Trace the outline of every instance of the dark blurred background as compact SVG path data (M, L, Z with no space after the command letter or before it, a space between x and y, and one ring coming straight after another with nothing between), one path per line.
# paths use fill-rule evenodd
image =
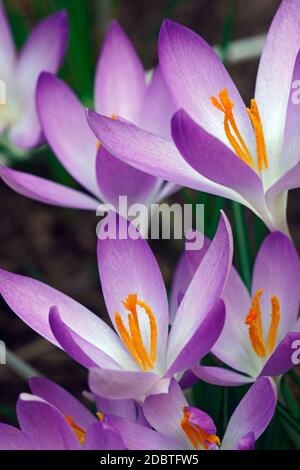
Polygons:
M162 19L169 17L193 29L200 34L211 44L222 44L225 51L231 40L265 34L280 1L276 0L164 0L6 0L5 4L18 48L22 45L27 34L40 19L55 11L66 8L69 13L71 30L68 52L60 74L75 90L86 105L92 102L94 70L106 28L112 18L116 18L131 38L146 68L152 68L157 62L157 37ZM0 183L0 267L37 278L69 295L107 319L99 285L95 253L96 240L95 229L97 221L95 214L46 206L21 197ZM0 303L0 339L5 340L7 346L41 372L79 395L86 386L86 371L69 359L67 355L42 339L11 313L4 303ZM48 149L44 148L11 162L16 167L75 186ZM6 366L0 368L1 401L0 406L0 420L13 421L13 406L19 393L26 390L26 383ZM227 65L246 102L253 96L258 59ZM183 244L175 242L156 242L153 246L168 287ZM230 205L226 201L201 195L206 205L206 223L208 235L213 235L218 219L219 209L223 207L230 216ZM245 211L245 218L249 235L252 260L265 233L263 226ZM289 201L289 218L291 231L298 249L300 248L298 207L299 193L292 191ZM181 192L172 199L184 202L186 197L200 198L192 192Z

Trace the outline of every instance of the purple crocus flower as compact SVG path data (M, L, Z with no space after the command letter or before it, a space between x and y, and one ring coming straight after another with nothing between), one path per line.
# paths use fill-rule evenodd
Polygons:
M87 122L84 108L71 89L61 80L49 73L43 73L38 82L36 99L39 117L47 140L56 156L67 171L90 195L84 193L36 176L7 168L0 168L0 175L7 184L18 192L28 197L50 204L67 207L95 210L101 202L107 202L118 208L118 198L122 195L127 196L129 205L134 203L158 201L176 190L175 184L168 184L123 163L107 151L91 130ZM169 95L159 69L155 70L150 85L146 85L144 69L128 37L117 23L113 22L108 30L98 62L95 78L95 106L97 111L116 120L129 120L149 130L158 129L161 135L170 135L170 127L171 117L176 108Z
M67 15L64 11L51 15L39 23L30 34L21 52L17 55L2 1L0 1L0 38L1 42L0 63L0 79L5 83L6 93L6 104L0 104L0 133L7 131L9 139L15 146L27 149L41 145L44 141L43 135L36 108L35 94L38 77L42 71L56 73L63 59L66 47L68 32Z
M170 92L179 110L174 116L172 122L172 135L179 152L171 142L128 123L114 122L90 111L89 122L96 135L101 139L106 147L122 160L142 170L176 183L226 197L244 204L262 218L271 231L280 230L287 233L286 215L287 191L300 186L300 142L298 128L300 112L297 87L300 71L300 57L298 53L300 44L300 13L298 0L283 0L270 28L260 63L256 84L255 97L247 108L220 59L211 47L193 31L168 20L162 24L159 41L159 59L161 70Z
M183 372L209 352L222 330L225 317L224 303L220 299L232 259L232 237L229 223L223 214L216 234L180 305L169 334L169 311L166 291L159 267L149 246L131 224L120 218L119 222L129 229L131 237L111 239L98 240L98 258L100 277L105 301L114 329L84 307L56 290L32 279L0 270L0 291L5 300L15 313L33 329L50 341L64 349L68 354L84 366L90 369L90 387L93 392L107 398L118 399L135 399L142 402L148 394L167 390L171 377L175 375L180 379Z
M224 328L212 351L214 355L231 368L195 366L192 371L202 379L210 383L221 385L233 386L255 381L259 376L269 376L273 377L282 375L295 365L292 359L295 352L295 346L300 338L300 322L298 318L300 298L300 263L298 255L294 247L288 238L280 232L273 232L267 236L262 245L255 261L251 291L250 295L236 270L232 267L222 296L226 307L226 316ZM176 299L184 294L195 271L201 263L210 243L207 239L203 250L185 252L178 265L174 279L172 294L172 311L175 316Z
M101 409L95 416L81 403L68 392L56 384L45 378L30 378L29 383L32 394L25 393L21 394L18 400L16 410L20 429L7 424L0 424L0 450L7 450L123 450L124 446L121 436L116 427L108 422L108 418ZM124 402L122 415L123 419L131 417L132 410L130 402Z
M143 427L120 418L114 417L109 421L117 427L127 448L133 450L158 450L165 449L182 450L186 449L209 450L252 450L255 446L255 442L265 430L269 424L275 412L277 397L276 388L273 381L266 377L261 377L256 383L252 385L235 410L230 419L222 440L217 434L216 426L208 414L197 408L189 406L179 385L175 380L171 381L168 393L153 395L146 398L143 408L146 419L157 433L148 429L144 432Z

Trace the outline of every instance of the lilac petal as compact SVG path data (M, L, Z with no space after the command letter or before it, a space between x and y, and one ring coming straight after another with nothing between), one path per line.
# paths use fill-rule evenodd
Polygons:
M202 247L198 250L188 250L187 246L184 253L177 264L174 276L171 287L170 306L170 323L172 323L174 319L179 306L179 300L181 302L186 291L197 269L205 255L207 251L210 244L210 240L204 237L204 242ZM188 232L188 236L190 235Z
M79 209L92 210L96 210L99 204L97 200L85 194L73 189L40 177L5 167L0 167L0 176L6 184L18 193L34 200L40 201L44 203L59 206Z
M170 324L172 324L175 318L178 309L181 302L190 282L192 277L192 273L190 271L187 260L186 252L184 252L181 257L178 263L177 263L171 287L170 304Z
M193 372L197 377L206 382L214 385L227 386L237 386L242 385L253 382L251 378L233 371L219 367L202 366L197 363L192 369Z
M185 448L189 448L190 443L180 425L183 417L183 408L188 405L188 404L177 382L173 379L170 384L168 393L164 394L154 395L147 397L144 403L143 408L145 416L150 425L160 433L168 436L179 441Z
M111 153L124 162L140 170L176 184L211 193L229 197L233 192L203 177L190 166L179 153L174 143L157 135L139 128L130 123L119 120L115 120L107 118L89 110L87 116L88 121L96 136Z
M139 424L131 422L122 418L113 417L108 420L117 428L121 435L126 449L133 450L181 450L185 449L181 442L169 436L164 435Z
M131 294L137 294L138 299L146 303L151 309L157 323L157 359L153 371L163 371L165 366L166 347L168 334L168 304L166 291L161 273L156 260L147 242L140 237L134 226L121 217L118 217L118 233L116 239L98 240L98 263L102 289L107 309L113 324L115 324L115 312L119 312L122 319L127 324L128 312L122 303ZM150 330L149 320L141 308L139 312L139 319L141 334L145 344L148 342ZM124 240L119 230L123 231Z
M33 450L37 448L31 437L22 431L14 427L7 424L0 423L0 450L11 450L15 451L18 450Z
M159 66L158 65L154 72L146 93L145 99L142 107L139 124L143 128L155 134L171 140L171 118L177 109L173 100L171 97L162 74Z
M116 450L124 450L124 445L121 437L118 431L112 427L100 422L94 422L87 430L85 438L84 449L87 450L107 450L111 451Z
M255 437L253 433L254 432L250 432L243 437L242 437L238 443L238 450L254 450L255 448Z
M61 387L48 379L41 377L33 377L29 379L29 385L33 394L43 399L47 402L52 405L64 416L71 416L76 424L85 429L96 419L89 410L81 403L71 395L71 394Z
M40 398L29 394L21 394L16 406L19 423L22 431L29 435L37 445L38 449L43 450L79 450L81 446L74 432L63 415L51 405Z
M89 191L99 197L100 194L97 182L95 169L97 150L97 140L91 131L86 120L85 111L79 100L68 86L64 82L53 75L48 73L42 73L39 79L37 89L37 108L40 120L47 139L53 151L62 164L73 177Z
M249 337L248 327L245 323L245 319L251 305L251 299L248 291L236 270L232 267L222 296L226 307L226 315L224 328L218 340L212 349L213 354L233 369L243 372L252 376L257 376L257 356L252 347Z
M266 377L262 377L254 383L236 408L229 422L220 448L226 450L230 449L233 450L237 449L240 440L245 437L248 433L252 432L254 436L255 440L257 440L267 427L271 420L274 414L276 406L277 398L276 388L274 382L270 379Z
M110 116L114 114L131 121L137 122L146 91L144 69L129 39L118 23L114 21L110 26L106 36L97 67L95 83L95 94L96 110L103 115Z
M300 38L300 32L299 25L300 19L299 2L296 0L284 0L278 10L274 18L268 33L258 71L255 95L259 108L264 130L268 154L273 159L270 163L269 168L265 175L270 181L274 181L278 176L278 172L280 153L282 147L286 112L290 93L290 89L296 57L299 50Z
M118 209L120 195L121 196L127 196L127 204L130 205L137 203L145 203L153 192L157 185L157 179L149 174L140 171L124 163L115 157L110 153L101 145L97 154L96 167L96 172L98 184L103 198L109 203L113 204Z
M196 376L192 370L193 369L188 369L183 375L179 382L180 386L183 390L190 388L194 385L199 381L198 377Z
M176 372L186 369L193 366L198 361L211 351L212 348L222 331L225 320L225 303L219 298L208 313L196 332L184 347L171 366L166 375L171 376Z
M285 373L296 365L293 359L293 354L297 351L294 346L299 342L300 338L300 332L290 332L281 341L264 366L259 376L269 376L274 377Z
M39 76L42 71L57 72L64 55L67 42L68 27L66 12L60 12L52 15L40 22L30 35L26 43L21 52L16 70L16 78L17 86L23 102L23 108L20 120L11 128L10 133L11 138L16 145L27 148L40 145L42 141L40 123L37 115L35 103L35 93L37 81Z
M134 399L139 401L143 401L145 397L149 394L160 379L156 374L145 372L119 371L107 369L91 368L89 372L89 385L91 390L96 394L107 398L116 399Z
M294 83L299 84L300 76L300 52L298 52L294 68L290 91L290 95L288 101L284 134L284 140L283 145L284 153L278 162L281 166L280 170L280 174L283 175L297 163L299 162L300 156L300 148L299 125L300 114L299 113L299 100L298 91L293 86Z
M2 80L6 80L11 77L15 66L16 60L16 53L14 41L12 35L3 3L1 0L0 7L0 39L1 43L0 56L0 72Z
M289 170L270 187L266 193L266 198L267 204L274 220L274 225L276 229L288 234L289 234L287 226L286 216L287 208L287 191L291 189L295 189L300 187L300 163L297 163Z
M279 342L288 332L293 330L295 324L298 316L300 299L300 293L299 289L300 279L300 264L297 252L292 243L286 236L279 232L272 232L264 241L260 249L256 259L253 274L252 296L259 289L263 289L261 300L262 319L265 333L269 328L271 309L271 298L275 295L279 300L281 314L277 338Z
M208 414L201 410L197 408L189 406L185 407L185 409L189 414L189 422L194 425L198 426L205 430L207 434L216 434L217 430L213 420Z
M38 281L2 270L0 270L0 291L2 296L13 311L34 330L56 345L58 344L51 330L49 323L49 312L51 307L55 305L59 310L61 318L68 327L77 335L76 340L80 337L87 342L100 349L108 356L116 362L126 366L126 351L122 346L118 336L114 332L108 325L90 311L69 297L50 287ZM83 342L79 345L83 348Z
M106 354L99 348L90 343L77 334L64 323L61 318L58 310L56 306L50 307L49 318L49 324L52 332L57 341L64 351L80 364L87 368L98 366L105 367L110 367L115 369L119 369L118 365L111 357Z
M264 194L261 180L257 173L248 165L245 163L226 146L212 135L208 133L194 121L190 117L184 110L179 110L174 116L172 120L172 132L173 138L177 147L183 156L190 165L203 176L219 184L227 187L233 190L232 199L239 200L242 198L234 196L237 194L250 204L262 211L264 208Z
M125 400L120 400L105 398L101 396L97 395L95 397L97 409L99 411L106 415L111 415L120 417L125 418L131 421L137 421L137 407L134 400L129 399Z
M251 126L241 97L220 59L212 48L199 36L191 30L172 21L165 20L161 28L159 39L159 60L163 75L171 93L178 107L185 109L187 113L207 131L216 136L225 143L227 143L223 125L223 114L214 107L211 102L211 96L216 96L226 87L234 104L234 109L238 119L239 127L244 138L252 143L253 138Z
M168 367L171 367L184 348L193 337L222 293L232 261L232 237L230 225L224 214L222 214L216 235L196 272L180 305L177 313L169 336L168 351Z

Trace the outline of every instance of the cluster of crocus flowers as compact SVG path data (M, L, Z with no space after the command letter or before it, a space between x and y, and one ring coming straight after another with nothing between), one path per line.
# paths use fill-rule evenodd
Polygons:
M230 368L195 365L192 370L197 376L210 383L229 386L239 385L255 381L258 377L265 376L276 377L285 373L294 366L292 359L294 343L300 340L300 325L298 317L300 301L300 292L298 287L300 280L300 263L298 255L291 241L283 234L279 232L273 232L267 236L262 245L257 256L254 266L251 295L247 290L236 270L232 267L222 295L226 309L226 317L224 327L220 336L212 349L214 355ZM172 302L174 306L179 296L184 298L184 293L195 271L201 262L210 243L207 239L204 249L197 251L186 251L178 265L174 281L172 296Z
M186 371L209 352L223 329L225 317L224 303L220 299L232 261L232 238L230 226L225 216L222 216L216 235L200 266L196 271L184 298L179 307L170 332L169 327L170 320L167 296L162 276L154 256L146 241L136 232L137 237L98 240L98 261L101 284L106 305L115 331L94 314L65 295L35 280L0 270L0 292L12 310L32 328L63 349L72 357L90 370L88 378L92 392L107 398L120 399L134 399L142 403L147 395L167 390L172 377L176 375L179 381ZM130 225L131 232L136 230Z
M25 196L49 204L80 209L96 210L100 203L107 203L117 209L119 196L126 196L128 205L135 203L149 204L154 201L159 201L177 190L177 186L171 183L167 183L122 162L111 154L94 135L87 122L85 109L68 85L51 73L53 69L45 67L38 80L34 103L43 131L48 143L64 168L84 190L79 191L38 176L4 167L0 168L0 176L12 189ZM169 94L159 68L154 71L150 83L146 84L146 73L128 37L116 22L112 22L108 30L98 61L95 77L95 107L97 111L117 121L122 120L130 121L151 131L157 128L162 136L169 136L171 132L171 118L176 108Z
M227 197L247 206L264 221L271 231L262 244L255 261L251 291L247 290L232 262L233 244L230 222L222 212L213 240L205 239L202 249L184 252L177 266L169 302L161 271L148 243L130 222L110 211L102 224L122 225L123 230L97 240L97 259L102 292L112 327L73 299L37 280L0 269L0 294L13 312L35 331L54 344L87 369L90 392L85 393L93 401L95 412L91 412L68 392L46 378L32 378L29 382L31 393L21 394L17 404L18 428L0 423L0 449L61 450L251 450L272 419L277 403L277 385L281 377L293 367L294 344L300 345L300 260L288 234L286 219L287 191L299 185L300 140L297 126L300 116L292 95L293 83L299 74L300 12L297 0L283 0L268 34L258 73L255 95L247 108L219 58L211 47L191 30L168 20L163 23L159 40L159 63L148 84L144 69L128 37L116 22L111 23L98 62L95 79L95 111L86 111L66 83L55 76L64 54L67 34L66 13L52 15L35 28L17 59L3 7L0 2L0 37L5 45L0 52L0 72L9 85L7 106L0 110L0 127L15 145L26 148L38 146L46 140L61 163L84 190L79 191L36 176L5 167L0 168L0 177L18 193L45 203L94 211L102 201L116 207L120 196L127 196L129 204L142 202L146 205L170 195L181 185ZM200 379L216 386L249 386L228 422L226 430L220 435L212 418L187 400L182 390ZM203 358L210 353L218 361L215 366L204 365Z
M247 108L216 52L202 38L187 28L168 20L163 23L159 39L159 61L161 70L169 91L179 110L174 115L172 121L172 133L173 141L164 139L130 123L114 121L89 111L89 122L95 133L105 146L123 161L149 173L188 187L223 196L244 204L260 216L270 230L280 230L287 233L286 208L288 190L299 187L299 142L298 135L299 107L293 98L295 91L293 84L299 78L300 15L298 0L283 0L269 30L260 63L256 84L255 97Z

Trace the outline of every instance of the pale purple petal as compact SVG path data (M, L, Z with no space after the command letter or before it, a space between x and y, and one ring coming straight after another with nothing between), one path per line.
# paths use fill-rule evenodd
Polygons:
M238 450L254 450L255 448L255 437L253 433L254 432L250 432L247 434L239 440L238 445Z
M107 309L113 324L115 324L115 312L119 312L126 326L128 313L122 302L127 299L129 294L137 294L138 299L147 304L151 309L155 317L158 332L157 337L157 359L153 371L163 371L165 366L166 347L168 332L168 304L166 291L161 273L156 260L147 242L142 238L132 239L133 234L135 238L139 235L133 225L128 223L124 218L118 217L118 231L116 239L98 240L98 263L102 289ZM145 346L149 341L150 326L148 317L141 307L138 315L141 333ZM108 215L106 221L110 220Z
M179 262L177 263L171 287L170 302L170 324L172 324L176 315L179 306L187 289L192 277L192 273L190 272L187 260L186 252L184 252L180 258Z
M111 415L125 418L131 421L137 421L137 407L135 401L130 399L124 400L120 400L105 398L96 394L95 398L96 402L97 410L107 415Z
M228 144L223 125L224 115L211 104L211 96L216 96L226 87L234 104L234 110L241 133L251 148L253 144L253 134L250 122L243 102L238 91L216 52L199 36L193 31L170 20L165 20L162 26L159 38L159 58L161 70L169 88L171 94L178 108L183 108L199 124L208 132L216 136L226 144Z
M226 315L224 328L218 340L212 349L213 354L233 369L255 376L257 373L257 356L252 347L249 337L248 328L245 323L245 319L249 311L251 304L250 296L248 291L235 268L232 267L222 296L226 307Z
M190 443L180 425L183 418L183 408L188 405L188 404L177 382L173 379L170 384L168 393L164 394L154 395L147 397L143 406L144 413L147 420L155 430L162 434L169 436L177 440L186 448L189 448Z
M31 437L22 431L10 425L6 424L0 423L0 450L10 450L14 451L19 450L33 450L37 447L31 438Z
M119 206L119 196L127 196L127 206L138 203L146 203L157 186L157 179L149 174L140 171L128 165L115 157L101 145L97 153L96 170L97 180L103 199L109 203L113 204L117 210Z
M233 151L212 135L208 133L194 121L191 118L184 110L180 110L174 116L172 120L172 132L173 138L177 147L183 156L190 165L203 176L219 184L227 187L253 205L255 209L264 210L264 194L261 180L257 173L248 165L241 160ZM239 199L233 194L232 199Z
M37 108L40 120L47 140L53 151L62 164L73 177L89 191L99 197L100 194L97 182L95 169L97 150L97 139L91 131L86 120L85 111L79 100L68 86L64 82L53 75L48 73L42 73L39 79L37 89Z
M89 124L97 137L110 152L124 162L140 170L153 175L164 180L195 189L220 195L230 197L232 191L222 187L203 177L188 164L180 154L173 142L139 128L130 123L119 120L115 120L107 118L89 110L87 116Z
M108 426L106 423L96 422L89 426L86 433L84 446L84 450L107 450L111 451L118 450L124 450L124 445L121 437L118 431L111 426Z
M5 167L0 167L0 176L5 183L19 194L44 203L58 206L95 211L100 203L97 200L83 193L63 185L51 181L34 175L15 170Z
M33 377L29 379L29 386L33 394L44 399L44 400L52 405L64 416L71 416L76 424L85 429L96 419L91 412L81 403L76 399L67 391L58 385L48 379L41 377Z
M221 367L207 366L203 366L196 364L192 369L193 373L200 379L206 382L214 385L227 386L237 386L246 384L251 383L253 379L244 375L238 373Z
M63 58L67 42L68 28L66 12L60 12L52 15L40 22L32 32L27 40L25 45L22 50L17 64L15 81L22 103L22 111L20 119L10 128L10 137L16 145L26 148L37 146L43 142L41 127L36 111L35 96L36 86L39 75L42 71L57 72Z
M297 358L297 347L295 350L295 344L298 348L300 337L300 332L290 332L281 341L264 366L259 376L269 376L274 377L285 373L296 365L296 361L293 361L294 353L296 353Z
M216 235L196 272L180 305L171 329L168 346L168 368L172 365L185 346L192 338L222 293L232 261L232 237L230 225L224 214L222 215Z
M290 89L290 93L287 106L286 120L284 132L283 152L282 153L279 161L280 169L280 174L283 175L297 163L300 161L300 139L299 124L300 118L299 93L300 67L300 52L298 52L294 68ZM295 83L298 87L295 89L293 85Z
M97 67L95 83L95 98L96 110L100 113L107 116L118 115L125 119L135 122L139 119L140 113L146 90L144 69L129 39L118 23L114 21L110 26L106 36Z
M120 369L119 365L109 356L102 351L100 347L97 347L77 334L63 322L56 306L50 307L49 318L49 324L52 332L59 345L70 357L82 365L87 368L98 366L103 367L110 367L114 369Z
M220 298L212 307L201 324L198 329L181 351L165 375L172 376L175 372L182 371L192 366L210 352L217 339L222 331L225 320L225 306L223 301Z
M153 133L171 140L171 118L177 109L173 100L171 97L162 74L159 66L158 65L154 72L146 93L141 112L139 123L139 126Z
M258 71L255 95L260 112L263 125L269 159L270 159L270 167L264 176L270 181L275 181L278 177L278 170L281 164L280 162L285 123L285 119L296 57L299 50L300 40L300 30L299 26L300 18L299 2L296 0L283 0L274 18L268 33ZM281 157L285 158L285 154Z
M148 372L136 372L120 371L105 369L91 368L89 374L89 384L90 388L95 394L112 399L134 399L142 402L147 395L151 393L153 389L160 379L160 377L155 374Z
M264 241L257 256L254 267L253 275L252 296L259 289L263 289L263 293L260 300L262 315L262 319L265 333L268 331L270 322L271 308L271 297L276 295L280 303L280 320L277 338L279 342L289 331L293 331L298 316L300 299L300 263L297 252L292 243L286 236L279 232L272 232Z
M164 435L146 427L121 418L113 417L108 420L117 428L121 435L126 448L130 450L181 450L185 449L181 442L169 436Z
M63 415L52 406L39 397L27 394L21 394L16 406L19 423L22 431L29 435L37 445L38 449L43 450L79 450L81 446L74 432Z
M235 410L229 422L221 445L221 449L234 450L238 448L238 445L241 439L245 437L248 433L252 432L256 441L265 430L269 424L274 414L276 406L277 398L276 388L272 379L262 377L255 382L241 401Z
M118 363L126 365L126 351L122 346L118 336L114 332L108 325L90 311L69 297L50 287L40 282L30 278L18 275L2 270L0 270L0 291L2 296L13 311L26 323L34 330L56 345L58 344L51 330L49 323L49 311L52 306L56 306L60 312L61 318L67 326L71 329L80 337L94 346L100 349Z

